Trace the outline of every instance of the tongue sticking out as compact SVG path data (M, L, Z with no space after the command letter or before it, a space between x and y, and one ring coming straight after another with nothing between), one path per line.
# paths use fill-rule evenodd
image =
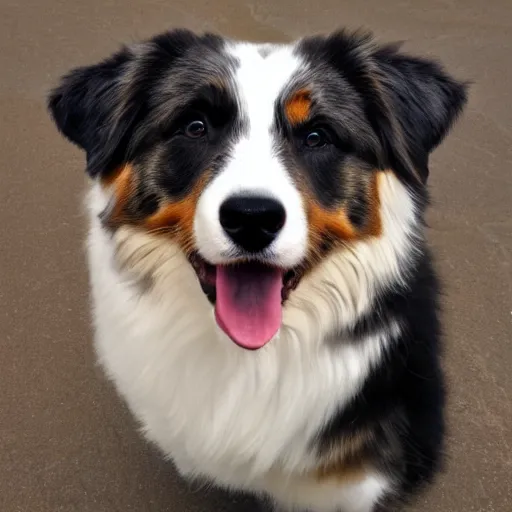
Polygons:
M272 339L280 327L282 315L281 294L283 283L283 276L280 270L255 264L245 264L238 266L218 266L216 270L216 303L215 310L217 323L230 338L237 344L246 349L259 349Z

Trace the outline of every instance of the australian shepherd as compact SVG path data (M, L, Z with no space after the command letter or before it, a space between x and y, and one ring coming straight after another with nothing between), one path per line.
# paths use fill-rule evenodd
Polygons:
M305 38L287 45L238 42L215 35L176 30L124 48L101 63L72 70L50 95L49 107L59 131L85 151L91 184L87 199L90 222L88 248L96 349L100 363L139 422L146 438L156 444L186 478L201 478L220 486L259 495L279 510L323 512L368 512L403 501L434 476L442 460L444 391L440 357L437 280L424 234L429 154L441 141L466 102L466 85L449 76L438 63L402 53L397 45L378 45L369 34L344 32Z

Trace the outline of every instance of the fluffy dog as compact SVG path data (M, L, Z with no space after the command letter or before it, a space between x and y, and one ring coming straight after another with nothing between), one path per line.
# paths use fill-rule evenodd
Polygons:
M466 86L449 76L438 63L402 54L396 45L380 46L368 34L343 32L306 38L289 45L253 44L177 29L125 48L103 62L71 71L51 94L48 105L60 132L85 151L91 187L87 200L90 222L88 247L96 348L103 367L141 425L146 437L158 445L186 477L203 478L218 485L261 495L282 509L321 512L368 512L383 504L402 500L431 479L439 467L443 438L444 387L440 361L437 281L424 234L429 154L441 141L466 102Z

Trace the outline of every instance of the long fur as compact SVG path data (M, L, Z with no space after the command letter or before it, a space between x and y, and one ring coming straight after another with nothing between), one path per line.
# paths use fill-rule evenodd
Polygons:
M338 33L283 46L238 43L177 30L123 51L105 62L70 73L50 98L50 108L60 130L87 153L92 184L87 199L90 222L88 249L96 348L99 360L140 424L145 437L158 445L185 477L205 479L224 487L258 494L284 510L323 512L372 512L377 506L400 502L433 478L440 465L443 439L444 388L440 362L437 281L425 239L423 217L427 202L428 155L445 135L465 101L465 87L448 76L437 64L400 54L395 46L380 47L365 35ZM212 304L216 299L203 291L191 259L197 253L210 265L227 265L243 256L219 224L218 210L227 198L244 193L272 198L284 206L288 219L275 241L257 259L293 271L300 277L284 302L282 323L276 338L255 353L237 347L217 325ZM299 141L314 116L328 123L328 144L312 152ZM188 139L180 127L196 117L204 110L210 132L200 141Z

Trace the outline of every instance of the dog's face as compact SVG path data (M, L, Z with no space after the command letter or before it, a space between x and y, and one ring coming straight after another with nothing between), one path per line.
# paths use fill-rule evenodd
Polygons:
M444 136L465 102L465 87L447 76L437 64L399 54L397 47L378 47L365 35L337 33L328 37L307 38L287 47L230 42L214 35L197 36L187 31L174 31L125 49L100 64L72 71L52 94L49 107L61 132L87 152L87 170L112 197L101 218L106 229L114 231L128 225L179 246L197 273L199 283L215 308L218 325L238 344L247 348L260 348L274 336L282 323L282 308L303 278L333 255L357 251L363 242L393 236L384 225L393 221L391 201L399 201L400 194L388 194L382 188L383 176L391 177L410 198L410 214L417 222L426 198L425 183L428 173L428 155Z

